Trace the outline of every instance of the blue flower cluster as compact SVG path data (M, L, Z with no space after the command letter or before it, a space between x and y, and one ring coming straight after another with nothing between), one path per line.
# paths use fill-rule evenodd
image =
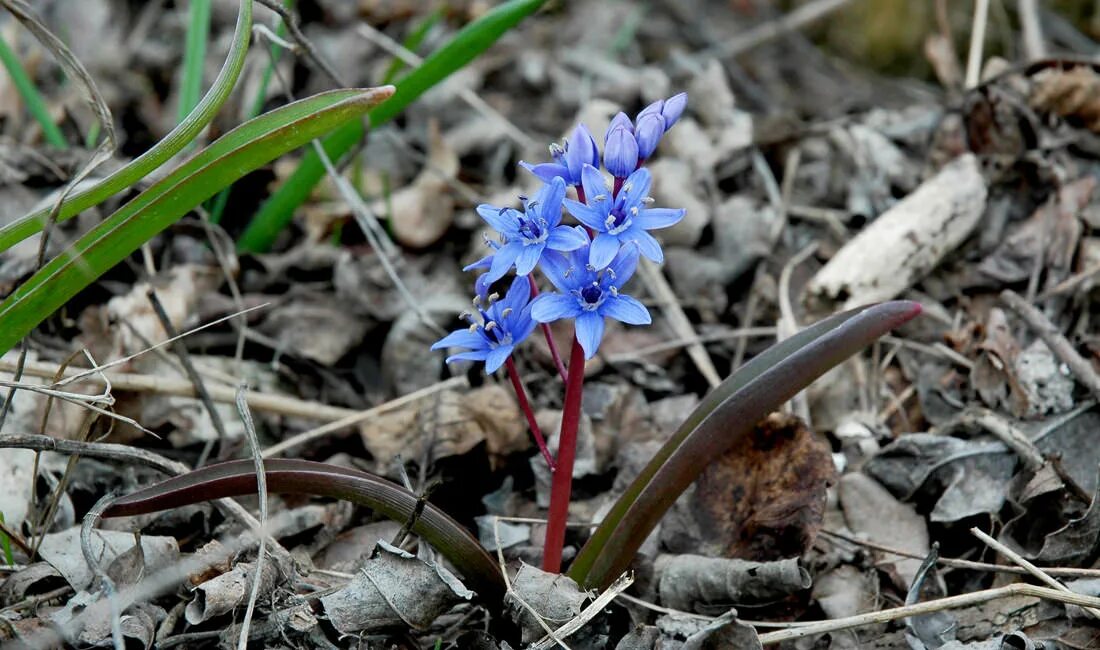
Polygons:
M532 333L536 324L573 318L576 336L588 359L595 355L603 336L605 317L634 325L650 324L652 318L643 304L621 291L635 271L640 254L657 263L664 261L660 244L648 231L672 226L684 218L684 209L654 208L648 194L653 179L643 164L654 152L661 137L676 123L686 107L687 95L682 93L646 106L633 121L623 112L615 116L605 134L602 165L613 178L610 187L601 170L601 153L594 138L584 124L578 125L563 143L550 145L553 162L521 165L545 183L534 198L520 197L523 210L480 204L476 211L499 235L499 241L486 240L492 252L464 270L486 269L475 283L477 316L466 314L470 328L455 331L434 344L431 349L466 348L446 359L484 361L490 374L504 365L516 346ZM532 297L536 284L530 273L538 267L556 290ZM514 268L516 275L503 299L490 291L491 285ZM563 206L582 226L562 225ZM565 198L568 186L574 186L578 200Z

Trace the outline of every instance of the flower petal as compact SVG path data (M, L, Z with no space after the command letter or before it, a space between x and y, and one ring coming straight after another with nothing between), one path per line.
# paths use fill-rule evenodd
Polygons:
M665 119L665 128L666 132L678 121L685 109L688 100L688 96L686 92L681 92L665 100L660 112Z
M583 311L578 304L574 295L552 292L538 295L531 303L531 316L536 321L544 323L567 318L577 318Z
M596 166L586 164L583 168L581 178L586 200L592 208L602 209L604 218L610 211L610 191L603 175ZM601 201L606 201L607 205L603 208L598 201L599 196L605 197Z
M634 226L621 235L624 240L632 240L636 242L641 253L643 255L652 261L659 264L663 262L664 258L662 249L658 241L651 235L640 227Z
M635 134L638 147L638 154L641 159L647 159L652 155L665 131L665 121L659 112L639 116L636 126Z
M636 170L627 178L619 195L618 202L627 209L639 205L650 190L652 178L651 174L648 169L643 167Z
M644 230L649 230L665 228L674 225L683 219L686 213L685 209L659 208L653 208L651 209L643 209L633 219L633 224L638 227Z
M589 243L588 237L580 227L558 226L551 231L546 242L547 247L554 250L565 251L571 251L583 247Z
M549 250L544 253L540 262L540 267L543 273L557 289L563 293L569 293L575 286L573 275L569 270L572 265L571 256Z
M639 258L639 251L638 246L631 242L621 246L619 253L608 267L614 278L613 283L616 287L621 287L631 278L636 269Z
M531 333L537 324L531 316L531 309L529 304L518 315L512 316L515 320L510 323L509 330L513 336L513 343L517 345L525 340Z
M580 179L584 164L598 165L600 160L598 147L592 135L584 124L578 124L574 129L568 140L568 148L564 156L565 161L569 171L571 184Z
M520 276L526 276L534 269L540 258L546 246L544 241L536 244L530 244L524 245L516 261L516 273Z
M518 228L516 211L511 208L500 208L487 204L482 204L477 206L476 211L490 226L499 232L513 238Z
M605 206L595 207L578 202L571 199L565 199L564 204L567 210L580 222L591 229L601 231L606 230L605 220L608 213L601 210L600 207L609 207L609 202Z
M519 161L520 165L545 182L550 182L555 178L569 176L569 169L564 165L553 163L541 163L533 165L523 161Z
M485 275L488 276L488 282L494 282L505 274L514 263L524 247L521 242L515 241L507 244L500 248L494 256L491 268Z
M642 117L652 113L660 114L665 102L663 99L658 99L645 107L637 114L635 122L637 123L641 121Z
M600 306L599 310L602 315L632 325L646 325L652 322L651 316L645 306L637 300L624 294L619 295L608 299Z
M561 220L561 213L562 201L565 196L565 181L561 178L556 178L542 186L536 197L536 203L535 210L539 216L547 221L547 227L551 228L558 225Z
M620 246L620 241L617 236L604 233L599 233L595 238L590 246L588 262L594 269L602 269L607 267L615 257L619 250Z
M484 361L489 353L488 347L484 349L461 352L447 357L446 362L447 364L457 361Z
M624 112L620 111L611 120L605 133L605 145L615 129L622 127L630 133L633 134L633 123L630 119Z
M608 136L604 151L604 166L615 178L626 178L637 168L639 149L634 135L624 127L620 126L611 130Z
M490 277L488 272L479 276L475 281L475 295L484 299L489 293L493 281Z
M530 295L530 282L528 278L517 276L512 282L503 300L497 303L500 307L501 311L508 308L518 311L522 310L527 305Z
M514 344L506 344L498 347L490 351L485 361L486 364L485 369L487 374L491 374L500 368L505 362L514 350Z
M591 359L596 353L602 339L604 328L604 318L594 311L585 311L575 320L575 331L577 339L584 351L586 359Z
M432 345L430 349L435 350L443 349L453 347L458 347L474 349L479 349L486 346L487 342L480 334L472 332L467 329L460 329L452 332Z
M478 269L486 269L490 268L493 260L493 255L488 255L475 262L464 267L462 271L466 272Z

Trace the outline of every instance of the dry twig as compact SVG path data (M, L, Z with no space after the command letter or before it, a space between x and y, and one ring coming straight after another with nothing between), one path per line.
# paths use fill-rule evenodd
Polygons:
M1005 290L1000 295L1000 300L1023 320L1046 344L1057 358L1064 363L1081 383L1096 397L1100 400L1100 378L1089 362L1074 349L1072 345L1054 324L1041 312L1012 290Z

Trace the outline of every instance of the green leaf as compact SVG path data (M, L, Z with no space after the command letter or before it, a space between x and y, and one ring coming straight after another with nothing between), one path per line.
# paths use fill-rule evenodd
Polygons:
M379 514L403 524L415 519L410 531L429 543L454 565L473 589L489 602L499 603L504 593L504 584L498 565L472 535L462 526L432 504L420 500L418 496L402 487L369 473L322 463L284 459L266 459L263 464L269 492L325 496L350 501L370 508ZM208 500L257 493L256 467L251 459L212 465L162 482L116 500L104 513L105 517L129 516L154 512Z
M0 354L8 350L39 323L78 292L204 200L249 172L350 120L360 118L367 110L392 95L392 86L375 89L349 89L323 93L277 109L247 122L229 132L133 199L74 243L67 251L52 260L0 304Z
M238 18L227 58L211 88L187 118L146 152L92 187L75 193L64 201L57 216L57 222L64 221L130 187L158 168L192 141L211 121L229 96L239 77L247 53L252 24L252 0L240 0ZM52 205L29 214L0 228L0 253L40 231L48 219Z
M708 394L629 486L579 553L568 574L581 585L591 588L604 588L628 567L639 547L675 500L694 482L707 464L699 460L718 457L751 431L758 422L827 371L882 336L920 313L920 304L906 301L893 301L834 315L773 346L752 360Z
M184 121L198 103L200 98L211 14L211 0L189 0L189 24L186 39L179 96L179 120Z
M511 0L495 8L461 30L446 44L426 58L423 63L397 82L397 91L392 99L369 113L369 125L376 127L390 120L421 95L475 58L525 17L538 9L547 0ZM308 197L326 171L317 153L311 150L306 154L296 170L272 196L263 204L238 241L238 249L243 252L262 252L268 250L278 235L292 219L295 211ZM362 139L364 133L363 124L353 123L340 129L322 143L327 154L334 159L340 158Z
M0 36L0 60L16 88L28 110L41 127L45 138L48 143L59 149L68 149L68 144L59 128L53 121L45 101L32 80L27 74L17 56L4 39Z

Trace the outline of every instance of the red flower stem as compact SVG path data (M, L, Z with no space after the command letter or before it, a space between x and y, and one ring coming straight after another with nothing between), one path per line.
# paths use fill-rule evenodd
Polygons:
M556 464L548 448L537 422L527 397L526 392L512 358L510 356L506 362L507 371L521 408L527 420L533 436L540 451L552 472L554 472Z
M583 350L574 335L569 367L569 377L566 386L558 448L556 469L552 476L552 483L542 570L553 573L560 572L574 467L578 429L580 421L585 358Z
M551 329L549 323L541 323L540 326L546 340L551 356L556 367L563 382L567 382L567 371L564 365L552 335ZM528 274L531 291L531 300L540 294L533 273Z
M613 189L612 198L614 199L618 194L622 188L626 179L624 178L615 177L613 183Z

